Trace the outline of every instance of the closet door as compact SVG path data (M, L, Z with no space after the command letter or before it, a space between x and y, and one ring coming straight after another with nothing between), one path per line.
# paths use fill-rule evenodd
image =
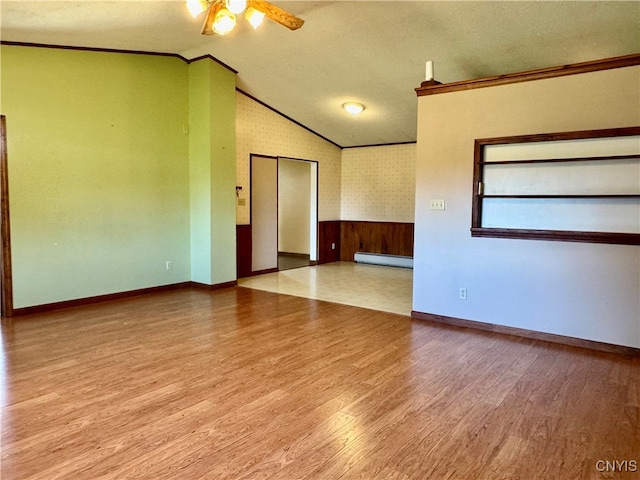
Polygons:
M252 241L252 273L273 270L277 270L278 265L278 158L253 155L251 159L251 219Z

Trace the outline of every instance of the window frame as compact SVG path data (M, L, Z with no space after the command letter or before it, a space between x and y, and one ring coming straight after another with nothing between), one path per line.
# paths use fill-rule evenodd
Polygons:
M613 194L553 195L484 195L483 190L484 167L488 164L499 164L495 161L484 161L485 146L522 143L547 142L602 138L634 136L640 135L640 127L628 127L609 129L566 132L476 139L474 147L474 168L473 177L471 237L482 237L582 242L633 245L640 245L640 233L631 233L600 231L556 230L516 228L482 227L482 218L483 198L547 198L551 199L566 198L612 198L616 197L635 198L640 202L640 190L637 194L619 195ZM616 155L606 156L573 158L518 160L499 161L499 163L555 163L579 161L586 162L590 161L619 160L622 156ZM640 155L633 154L622 157L640 160Z

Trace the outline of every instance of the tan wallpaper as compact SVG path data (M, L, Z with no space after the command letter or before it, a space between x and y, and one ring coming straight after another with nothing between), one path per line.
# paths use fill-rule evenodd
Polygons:
M236 220L238 224L248 224L250 220L250 177L249 172L250 154L256 154L319 161L319 221L340 219L340 201L341 149L317 136L241 93L236 92L236 171L237 185L244 187L240 196L246 200L246 206L236 206Z
M342 151L341 204L341 220L355 220L409 222L414 222L415 188L416 143L375 147L349 148Z

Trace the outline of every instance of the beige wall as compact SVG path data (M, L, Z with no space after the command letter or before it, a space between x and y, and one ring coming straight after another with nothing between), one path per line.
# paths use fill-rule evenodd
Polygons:
M417 311L528 329L640 348L640 249L636 246L507 239L474 238L470 236L474 138L635 126L640 124L640 66L603 71L429 96L419 97L416 187L416 205L427 205L430 199L446 199L446 211L416 210L414 290L413 308ZM458 300L459 287L468 289L468 300Z
M246 205L237 207L236 218L237 224L248 224L250 220L250 179L249 170L250 154L257 154L318 161L319 167L319 220L335 220L340 218L340 193L341 149L327 141L303 128L241 93L236 92L236 173L237 185L244 187L240 196L246 199Z
M341 190L341 220L356 220L402 222L414 222L416 144L405 144L374 147L349 148L342 151Z

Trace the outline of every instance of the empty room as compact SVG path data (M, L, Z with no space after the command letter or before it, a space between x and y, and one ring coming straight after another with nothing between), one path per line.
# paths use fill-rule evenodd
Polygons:
M0 476L3 480L186 479L631 479L640 477L640 3L636 1L336 1L240 0L108 1L3 0L0 6Z

